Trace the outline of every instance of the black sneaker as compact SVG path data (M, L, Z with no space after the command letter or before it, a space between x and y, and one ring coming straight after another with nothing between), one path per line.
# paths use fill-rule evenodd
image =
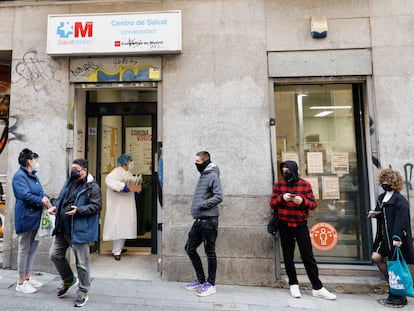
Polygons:
M78 280L74 275L72 281L64 281L61 288L59 288L57 295L60 298L64 297L68 292L70 290L78 284Z
M80 294L79 296L78 294L78 298L74 301L74 307L81 307L85 305L89 298L87 294Z
M407 298L404 296L399 296L391 294L390 294L385 301L387 304L392 305L398 306L399 305L407 305Z

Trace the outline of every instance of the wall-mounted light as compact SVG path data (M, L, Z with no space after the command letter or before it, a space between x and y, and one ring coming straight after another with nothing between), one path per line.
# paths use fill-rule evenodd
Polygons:
M328 27L327 22L327 18L325 17L317 16L311 18L311 37L317 39L322 38L326 38L327 36Z

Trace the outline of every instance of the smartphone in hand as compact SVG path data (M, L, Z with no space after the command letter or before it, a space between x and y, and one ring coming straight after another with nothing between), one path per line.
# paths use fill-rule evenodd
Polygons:
M372 217L370 218L374 218L378 215L382 213L382 211L380 210L372 210L368 212L367 216L368 218Z
M68 206L65 210L65 212L69 212L75 208L73 205Z

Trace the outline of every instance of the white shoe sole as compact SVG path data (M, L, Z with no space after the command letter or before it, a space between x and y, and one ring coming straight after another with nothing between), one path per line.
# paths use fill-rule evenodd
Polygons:
M17 286L16 286L15 290L18 292L24 293L27 294L36 293L37 291L33 286L33 290L26 291L21 288Z
M213 294L216 293L216 289L203 293L198 293L197 291L197 296L201 297L205 297Z
M320 298L328 300L336 300L337 297L335 296L325 296L313 293L312 293L314 297Z

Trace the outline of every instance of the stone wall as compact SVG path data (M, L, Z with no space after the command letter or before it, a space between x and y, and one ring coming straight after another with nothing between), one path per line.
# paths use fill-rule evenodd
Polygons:
M268 201L271 193L272 181L269 122L272 103L269 94L273 92L267 70L267 51L289 51L363 48L372 50L374 88L371 97L377 108L369 112L375 117L381 163L399 169L413 158L413 139L410 115L414 92L412 75L414 3L408 0L403 1L370 0L348 1L339 0L325 1L248 0L216 1L196 0L188 1L166 0L162 1L86 1L27 2L19 5L13 3L0 7L0 16L3 26L0 30L0 50L13 50L10 116L17 118L17 133L22 134L9 142L8 175L10 179L17 168L17 154L23 147L29 147L40 154L41 169L39 175L47 194L56 195L65 178L68 159L72 151L68 146L67 114L70 100L68 76L68 58L60 57L52 58L46 55L47 14L61 14L182 10L183 48L181 55L163 55L162 108L162 132L164 165L164 196L162 246L162 274L166 279L184 281L193 279L194 272L184 250L186 236L192 222L190 215L191 198L198 176L194 163L195 152L206 149L211 152L212 160L220 167L224 193L217 244L218 258L218 282L232 284L271 285L274 280L274 251L271 237L266 233L265 226L269 212ZM9 185L8 190L8 207L3 266L15 266L16 239L13 233L13 196ZM328 18L328 35L326 39L317 40L310 38L310 18L321 15ZM46 245L39 253L39 267L49 267Z

